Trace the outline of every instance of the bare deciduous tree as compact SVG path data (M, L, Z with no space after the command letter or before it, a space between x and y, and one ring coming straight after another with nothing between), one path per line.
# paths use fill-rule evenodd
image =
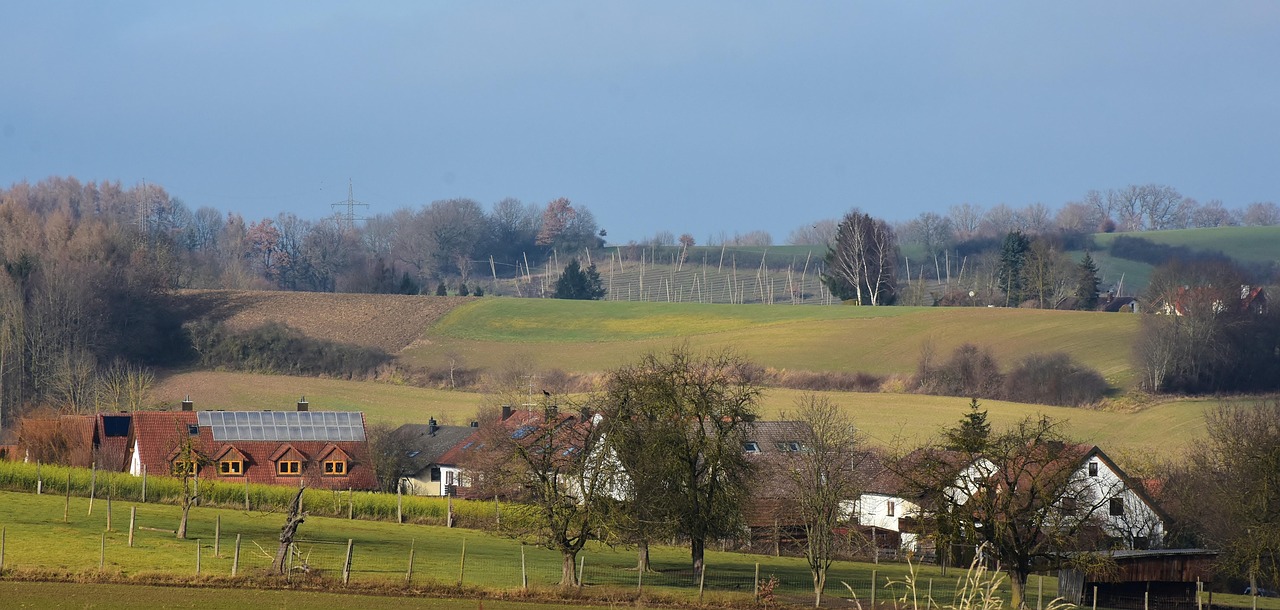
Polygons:
M864 482L859 479L858 466L866 454L860 450L860 438L852 422L828 398L807 394L798 399L794 416L803 425L798 428L802 450L785 453L779 465L785 470L781 479L787 483L787 491L794 500L805 531L805 557L812 574L816 608L820 606L829 570L841 545L836 529L850 517L845 510L851 500L858 498Z

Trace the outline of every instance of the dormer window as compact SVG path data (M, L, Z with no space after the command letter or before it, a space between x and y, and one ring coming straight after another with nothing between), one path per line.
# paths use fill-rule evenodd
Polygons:
M278 470L278 474L284 476L299 476L301 472L301 462L292 460L282 460L277 462Z
M346 462L341 460L328 460L323 463L323 471L326 476L345 476L347 472L346 466L347 466Z
M176 460L172 462L172 472L174 476L184 476L197 474L197 465L195 461L191 460Z
M223 476L242 476L244 471L243 465L243 461L231 459L232 460L223 460L219 462L219 474Z

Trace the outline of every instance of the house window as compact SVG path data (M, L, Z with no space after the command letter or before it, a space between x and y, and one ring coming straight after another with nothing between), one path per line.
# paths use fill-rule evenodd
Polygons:
M277 463L278 467L278 475L289 475L296 476L300 474L301 468L301 461L286 461L282 460Z
M346 465L345 461L337 460L324 461L324 475L339 476L346 474Z
M430 481L438 482L441 478L441 469L438 467L432 467L430 470Z
M891 517L895 516L895 512L896 506L894 501L889 501L886 503L887 507L887 516Z
M1109 514L1112 516L1120 516L1124 515L1124 502L1122 497L1114 497L1110 499L1109 506Z
M224 460L219 462L219 473L224 476L239 476L243 474L243 462L239 460Z
M182 476L196 474L197 472L197 466L195 461L175 460L172 464L172 471L174 476Z
M1097 477L1099 470L1098 464L1095 460L1088 463L1088 475L1091 477Z
M199 434L199 429L198 424L188 424L187 427L188 434L191 436L195 436Z
M760 447L758 443L754 441L748 441L743 444L744 450L748 453L760 453Z

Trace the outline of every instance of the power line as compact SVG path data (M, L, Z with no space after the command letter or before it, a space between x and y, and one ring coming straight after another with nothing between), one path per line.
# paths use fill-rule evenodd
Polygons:
M334 215L340 226L347 230L354 229L355 221L363 221L367 218L356 216L355 207L361 207L368 208L369 204L357 201L354 199L352 182L349 178L348 196L346 200L331 204L331 208L335 208L338 210Z

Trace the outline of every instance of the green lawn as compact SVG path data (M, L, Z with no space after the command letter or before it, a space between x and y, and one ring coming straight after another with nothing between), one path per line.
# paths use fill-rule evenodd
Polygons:
M298 590L266 590L220 587L179 587L136 584L37 582L0 581L0 596L9 608L89 608L103 610L144 608L198 608L202 610L242 610L246 608L278 609L307 609L326 610L339 607L349 607L372 610L400 610L406 608L429 610L484 607L489 610L536 610L565 607L563 602L543 604L493 599L454 599L339 593ZM581 608L604 608L584 604L573 606Z
M239 576L253 579L269 566L282 514L206 508L192 508L188 541L175 539L171 531L177 524L179 507L137 503L137 523L140 528L130 549L128 542L128 504L114 503L112 530L106 532L107 503L97 499L91 517L88 513L89 499L71 497L69 522L63 523L64 497L0 491L0 525L5 531L4 570L89 575L105 572L119 579L178 577L225 585L232 569L236 536L241 536ZM297 568L306 565L310 575L339 579L348 539L353 540L352 581L365 585L397 586L405 582L411 548L414 553L414 585L450 586L461 580L468 586L513 591L520 587L522 556L532 588L550 588L560 579L560 556L549 550L520 544L517 540L473 530L317 517L309 517L299 530ZM633 550L592 545L581 554L586 587L632 590L640 583L657 594L690 599L697 596L697 584L689 567L688 548L661 546L652 548L653 572L637 583ZM708 550L705 586L711 595L723 600L751 595L757 563L762 578L778 577L778 592L786 598L803 600L812 584L803 559ZM873 571L883 600L891 593L885 582L904 578L909 567L904 564L839 562L832 568L830 596L845 594L841 582L849 582L863 599L869 597ZM933 567L919 568L920 583L930 582L936 598L951 599L956 571L945 578ZM220 519L220 540L215 554L215 519ZM1046 578L1046 587L1052 590L1054 580Z

